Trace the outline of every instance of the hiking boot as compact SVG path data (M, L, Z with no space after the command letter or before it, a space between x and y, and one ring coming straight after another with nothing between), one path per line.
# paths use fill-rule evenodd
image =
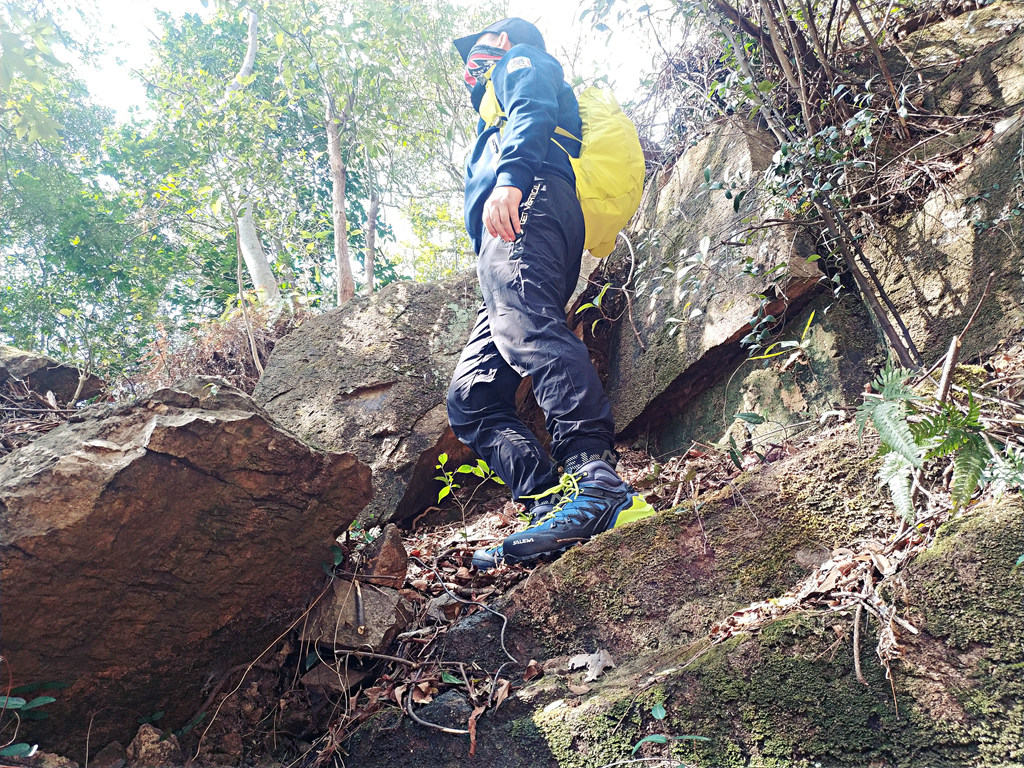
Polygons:
M524 530L506 538L500 547L504 562L509 564L530 563L544 559L553 559L572 546L585 541L604 531L653 514L655 510L616 474L611 465L602 458L585 463L577 472L564 472L561 486L562 498L551 510L549 514Z
M504 560L503 547L502 544L474 552L471 564L481 571L485 571L500 565ZM555 501L533 503L520 517L524 517L531 526L550 514L555 506Z

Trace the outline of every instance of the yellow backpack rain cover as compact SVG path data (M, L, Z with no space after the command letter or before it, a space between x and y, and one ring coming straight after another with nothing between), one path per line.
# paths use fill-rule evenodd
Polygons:
M609 88L588 87L578 98L583 131L579 159L568 155L576 177L576 189L585 220L585 248L598 259L609 255L614 248L617 234L630 220L639 206L643 189L645 170L644 158L635 126L622 110ZM494 93L492 81L488 80L484 99L479 112L487 125L493 125L505 116ZM555 134L574 138L571 134L558 126ZM565 151L554 136L553 141Z

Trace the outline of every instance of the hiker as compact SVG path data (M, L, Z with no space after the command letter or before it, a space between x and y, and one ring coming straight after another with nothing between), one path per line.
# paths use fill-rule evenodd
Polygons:
M465 63L464 80L480 118L477 138L465 170L465 224L475 251L483 304L448 391L448 416L455 435L490 466L527 510L531 525L497 546L475 552L472 562L479 568L549 559L611 527L651 514L654 510L616 474L612 410L585 345L567 326L565 308L578 280L586 231L569 156L579 156L582 127L577 100L557 60L546 52L542 35L532 23L509 17L453 42ZM522 378L529 375L551 439L551 456L516 414L515 394Z

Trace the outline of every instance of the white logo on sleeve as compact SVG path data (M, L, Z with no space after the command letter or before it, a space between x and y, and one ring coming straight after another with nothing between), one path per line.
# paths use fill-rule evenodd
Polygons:
M529 58L522 56L511 59L506 69L506 73L511 73L521 69L530 68L532 67L532 63Z

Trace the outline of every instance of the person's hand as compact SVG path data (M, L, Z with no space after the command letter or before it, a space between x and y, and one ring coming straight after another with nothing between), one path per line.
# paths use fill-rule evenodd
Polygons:
M519 206L522 199L522 191L516 187L510 186L495 187L484 206L482 218L485 226L490 235L501 239L507 242L513 241L518 233L522 232L519 215Z

